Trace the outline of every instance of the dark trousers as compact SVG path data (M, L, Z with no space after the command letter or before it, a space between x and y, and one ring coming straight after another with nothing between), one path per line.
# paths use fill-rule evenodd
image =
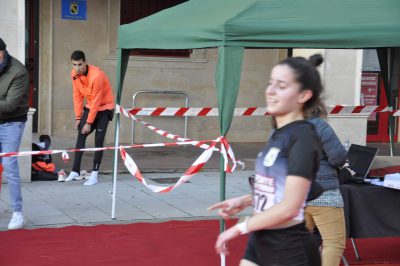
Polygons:
M86 140L87 136L91 134L95 130L95 148L103 147L103 145L106 134L109 121L111 121L113 116L113 110L106 110L97 112L96 118L91 126L91 131L87 134L82 134L81 131L87 120L89 109L85 108L78 128L78 135L75 148L77 149L81 149L85 148ZM80 173L81 159L84 152L75 152L74 161L72 171ZM103 151L96 151L94 156L93 165L93 171L98 171L100 166L103 154Z

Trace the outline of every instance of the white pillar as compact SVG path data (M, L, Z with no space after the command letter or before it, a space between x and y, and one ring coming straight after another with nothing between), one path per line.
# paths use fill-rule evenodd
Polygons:
M32 108L30 108L28 114L28 118L26 122L21 144L19 150L22 151L31 151L32 149L32 119L36 109ZM21 182L31 182L31 156L23 156L18 158L19 167L20 171Z
M1 0L0 17L0 36L4 41L6 43L8 52L17 59L25 65L25 40L26 42L25 33L25 0Z
M363 50L349 49L294 49L294 56L302 56L308 58L311 54L320 53L324 59L324 63L319 69L321 75L325 90L323 95L323 99L326 105L360 105L360 95L362 66ZM347 139L352 143L362 145L366 145L367 127L367 122L368 116L362 115L352 116L346 115L330 115L327 119L343 143Z
M25 60L26 56L25 57L26 43L26 38L25 19L25 0L18 0L18 13L17 18L18 20L17 24L18 40L17 54L16 52L15 57L19 59L18 60L24 64L25 64Z

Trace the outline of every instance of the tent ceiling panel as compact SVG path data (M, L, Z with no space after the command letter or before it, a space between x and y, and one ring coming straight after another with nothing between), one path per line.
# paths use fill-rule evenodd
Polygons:
M360 48L393 47L400 46L400 0L386 0L382 1L370 0L284 0L192 0L162 11L153 15L132 23L120 26L118 37L118 47L124 49L140 48L161 49L185 49L223 46L260 47L282 48L287 47L312 48Z
M118 34L118 48L128 49L133 48L168 49L184 49L214 47L220 46L224 39L223 28L225 21L235 16L250 5L257 0L232 0L228 1L214 0L192 0L170 8L161 11L155 14L132 23L120 26Z

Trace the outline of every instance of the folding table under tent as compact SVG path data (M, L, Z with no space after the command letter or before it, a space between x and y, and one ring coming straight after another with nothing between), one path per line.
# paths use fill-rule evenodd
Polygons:
M394 47L400 47L400 0L395 0L284 0L191 0L129 24L118 26L118 55L116 85L116 102L120 105L124 77L126 73L130 49L181 49L218 48L218 61L215 74L215 78L218 100L220 132L222 136L226 135L230 127L236 103L240 80L243 51L247 48L384 48L382 55L393 56ZM113 203L112 218L115 218L115 206L117 155L118 150L115 150L113 176ZM221 157L220 199L225 200L225 174ZM115 125L115 146L119 146L119 114L116 114ZM390 87L390 70L384 79Z

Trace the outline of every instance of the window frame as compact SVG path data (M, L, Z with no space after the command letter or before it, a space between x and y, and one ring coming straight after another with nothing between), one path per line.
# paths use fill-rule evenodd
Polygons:
M139 0L120 0L120 25L131 23L138 20L156 13L164 9L169 8L187 1L188 0L145 0L147 1ZM129 54L132 56L151 57L167 57L186 58L190 58L192 53L192 49L167 49L169 50L161 49L132 49Z

